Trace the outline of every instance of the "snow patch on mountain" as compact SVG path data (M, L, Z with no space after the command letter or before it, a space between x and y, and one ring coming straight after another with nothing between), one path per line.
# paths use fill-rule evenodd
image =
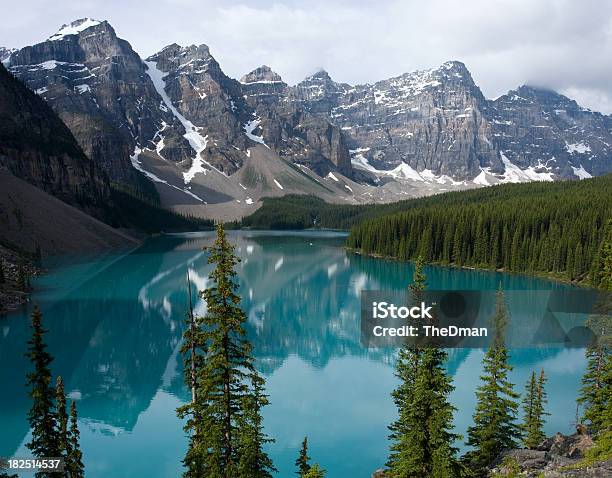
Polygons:
M165 90L165 73L157 68L156 62L150 61L144 61L148 68L147 73L151 79L157 92L161 97L166 106L181 123L186 130L185 137L196 154L192 159L192 164L188 171L183 174L185 184L191 183L196 174L201 173L206 174L208 170L204 167L204 163L211 168L217 170L203 159L200 154L206 149L208 141L208 135L203 136L200 132L202 128L196 126L190 121L185 118L172 103L172 102Z
M140 160L139 159L140 154L142 153L142 149L138 146L136 146L132 155L130 155L130 159L133 167L137 170L144 174L147 178L154 182L161 183L173 188L184 193L205 204L207 203L200 197L190 191L186 189L181 188L174 185L154 174L144 169Z
M533 166L531 166L523 170L509 160L502 150L500 152L502 161L505 167L502 182L509 182L514 183L518 182L539 181L553 181L553 173L549 172L537 172Z
M586 179L594 177L588 172L584 169L583 165L580 165L579 169L573 166L572 167L572 168L574 175L578 177L580 179Z
M69 35L75 35L91 27L101 24L101 22L90 18L84 18L75 21L69 24L64 24L57 33L51 36L48 40L53 41L60 40Z
M573 143L571 144L566 142L566 150L571 154L576 153L583 154L591 151L591 147L584 143L585 142Z
M253 141L261 144L269 148L266 144L262 136L258 136L252 133L256 129L257 129L261 121L259 117L258 117L246 123L243 128L247 137Z

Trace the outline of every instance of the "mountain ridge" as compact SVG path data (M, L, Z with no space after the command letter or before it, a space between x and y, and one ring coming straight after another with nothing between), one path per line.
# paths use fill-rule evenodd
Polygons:
M256 206L266 187L250 194L238 180L249 166L251 149L261 144L275 156L335 190L335 201L354 203L385 202L444 191L510 182L586 178L612 171L612 117L590 111L561 94L523 85L494 100L485 98L465 64L454 59L434 68L405 73L369 84L353 85L337 82L322 68L295 85L288 85L271 67L263 65L235 79L226 75L206 44L183 46L173 43L143 60L107 21L81 19L64 26L46 41L5 54L4 61L14 74L49 102L73 133L86 153L114 179L132 186L142 180L143 172L159 189L179 191L166 206L180 210L182 203L208 205L234 201Z

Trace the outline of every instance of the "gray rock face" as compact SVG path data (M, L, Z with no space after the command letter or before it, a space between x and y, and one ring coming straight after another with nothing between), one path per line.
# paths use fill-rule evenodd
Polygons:
M213 168L229 176L240 170L249 156L248 148L262 142L288 162L307 167L323 176L337 171L358 182L382 185L399 179L470 187L502 181L590 177L612 171L612 118L582 108L563 95L524 86L493 101L486 100L463 63L452 60L434 69L408 73L376 83L352 86L334 81L323 69L291 87L268 66L260 66L237 81L226 76L206 45L169 45L143 62L126 41L117 37L110 24L83 18L65 26L46 41L14 52L0 50L11 71L51 105L73 134L82 148L114 180L137 186L143 177L134 169L130 157L137 150L148 150L152 156L189 172L184 179Z
M68 128L61 121L46 102L29 90L0 64L0 169L6 168L14 175L21 178L66 202L84 209L99 216L102 206L109 200L110 194L108 179L104 173L85 155Z
M549 172L560 178L574 178L585 171L592 175L601 175L612 171L612 122L610 117L580 107L575 101L554 92L526 86L521 87L504 95L491 103L492 128L496 143L507 158L523 169L531 167L542 172Z
M340 128L323 116L310 114L307 104L294 101L290 95L291 90L279 75L265 65L242 77L241 82L245 98L257 121L263 138L267 145L276 150L280 156L293 163L305 166L323 176L333 171L338 171L351 178L353 173L347 144Z
M491 128L485 117L487 103L462 62L448 62L437 69L413 72L370 85L349 86L335 83L323 72L309 78L294 88L292 96L311 106L306 108L321 115L328 115L331 121L339 126L348 137L352 149L360 151L370 164L378 169L390 170L404 162L417 171L429 170L436 175L445 175L458 179L474 178L486 166L496 173L504 170L493 139Z
M206 45L182 47L173 43L145 61L154 63L156 67L164 73L164 89L173 105L184 117L198 127L202 128L202 133L208 137L207 147L202 153L205 161L227 174L233 174L242 164L248 142L241 125L248 119L240 85L237 81L226 76L223 72Z
M180 132L182 127L172 115L160 108L160 99L145 71L145 67L139 57L127 42L118 38L109 23L83 19L64 27L47 41L24 48L12 54L9 63L11 72L47 101L69 128L87 155L107 172L111 179L137 186L140 174L131 166L130 157L136 144L148 145L165 123ZM165 155L174 160L182 160L188 156L189 146L179 133L175 135Z

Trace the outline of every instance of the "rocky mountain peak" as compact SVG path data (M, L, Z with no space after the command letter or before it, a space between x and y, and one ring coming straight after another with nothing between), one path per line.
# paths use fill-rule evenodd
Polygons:
M59 40L64 38L68 36L76 35L90 28L103 24L103 23L109 26L106 21L100 21L89 18L82 18L74 21L69 24L65 24L61 26L58 32L48 38L48 40L53 41Z
M163 49L147 58L146 61L154 61L160 69L166 72L171 70L175 70L183 68L199 72L203 72L207 67L210 61L214 61L208 46L204 44L198 45L190 45L186 47L173 43L163 48Z
M269 66L263 65L245 75L240 79L240 83L244 84L261 83L284 83L280 75L272 70Z
M4 47L0 47L0 63L7 65L10 61L10 57L13 53L17 51L17 49L8 48Z

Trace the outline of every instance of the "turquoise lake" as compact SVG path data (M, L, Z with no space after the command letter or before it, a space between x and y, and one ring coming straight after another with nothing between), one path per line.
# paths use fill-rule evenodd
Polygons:
M387 425L394 420L396 411L390 395L397 383L393 373L395 349L365 349L360 344L360 291L367 289L403 290L412 279L412 264L356 256L343 250L344 234L329 232L306 232L286 233L238 231L229 233L242 260L238 268L248 332L259 369L266 378L271 404L264 411L266 431L277 441L268 448L282 478L294 476L294 463L303 436L309 436L311 458L328 471L328 478L366 478L385 464L388 448ZM35 281L36 291L31 300L42 308L54 375L62 375L71 398L77 400L87 478L156 478L179 477L187 440L174 410L190 398L183 381L180 342L188 300L186 278L188 270L194 286L193 299L200 314L206 309L194 290L207 288L210 267L202 247L211 242L211 233L157 236L131 252L48 261L49 273ZM30 365L24 355L30 331L25 311L0 318L0 456L25 456L29 437L26 416L30 404L24 384ZM577 392L586 363L583 349L512 349L512 381L520 393L532 371L544 368L548 376L549 413L546 432L570 432L575 421ZM497 289L500 282L506 290L559 290L571 286L524 276L429 266L426 272L430 289ZM471 349L451 349L448 366L456 388L450 400L458 409L455 420L456 431L464 434L473 414L483 351ZM532 315L519 304L509 304L513 323L533 321Z

